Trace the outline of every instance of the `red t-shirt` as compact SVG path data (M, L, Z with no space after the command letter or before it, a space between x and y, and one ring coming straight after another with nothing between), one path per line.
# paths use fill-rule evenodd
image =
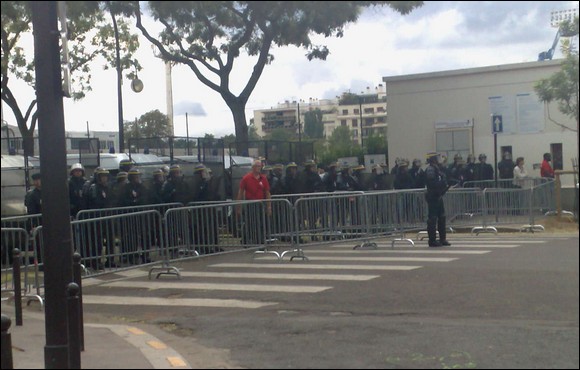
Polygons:
M543 161L541 165L541 177L548 177L552 178L556 175L554 175L554 171L548 161L544 160Z
M270 186L268 181L266 177L262 174L260 174L259 178L254 177L254 174L251 172L244 176L240 182L240 189L245 191L245 200L257 200L266 199L266 191L270 192Z

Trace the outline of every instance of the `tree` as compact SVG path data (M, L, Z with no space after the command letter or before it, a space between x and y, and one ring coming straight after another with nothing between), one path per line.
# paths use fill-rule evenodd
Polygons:
M381 134L377 135L373 134L365 139L365 146L368 154L387 154L388 152L387 139Z
M549 119L558 126L576 133L578 138L579 130L579 57L578 52L569 47L569 42L564 50L566 57L562 64L561 69L548 78L540 80L535 84L534 89L540 100L545 103ZM576 128L572 128L557 122L550 117L549 104L554 101L557 102L560 112L576 121ZM578 17L576 17L573 23L565 22L560 26L564 33L569 36L578 35ZM580 148L580 138L577 146Z
M323 118L323 112L318 108L311 111L307 111L304 115L304 133L309 137L313 139L319 139L323 137L324 131L324 125L322 120Z
M360 145L353 140L352 134L350 130L347 126L340 126L335 128L331 135L328 139L327 152L327 156L335 160L341 157L346 157L355 156L360 157L362 154L362 149Z
M294 134L287 129L283 128L276 128L271 131L266 137L267 140L276 141L288 142L294 139Z
M35 89L34 59L31 53L27 54L23 36L32 32L31 10L30 1L3 1L1 17L1 43L2 47L1 66L1 99L12 111L23 139L33 148L31 144L37 120L36 98L26 103L13 94L13 86L19 80L25 83L33 90ZM70 72L73 89L72 98L76 100L81 99L91 90L91 65L97 61L99 57L108 61L104 68L113 67L115 46L114 32L105 15L113 9L107 7L109 2L88 2L67 2L67 23ZM129 25L126 18L119 14L118 19L119 39L123 52L122 64L125 68L131 65L137 70L141 69L139 63L132 58L139 45L137 37L129 32ZM115 11L121 13L125 10L117 7ZM131 77L136 73L132 70L127 77Z
M144 114L135 121L133 122L128 121L124 123L125 134L128 139L153 138L164 138L172 135L169 126L169 117L158 110L154 110Z
M304 2L270 1L257 2L251 1L197 1L193 2L149 1L148 6L152 17L164 27L156 39L142 23L140 2L132 2L136 7L137 26L143 34L159 51L165 60L187 65L201 82L220 95L232 112L237 142L248 142L248 127L245 115L245 107L266 65L272 62L274 58L271 52L273 46L281 47L291 45L306 48L309 61L315 58L325 60L330 50L324 45L313 45L310 36L316 34L341 37L346 24L356 21L362 9L371 6L388 6L404 15L423 4L419 1L382 1L378 2L356 1L314 1ZM243 51L255 59L254 67L245 85L237 95L232 90L230 83L235 60Z

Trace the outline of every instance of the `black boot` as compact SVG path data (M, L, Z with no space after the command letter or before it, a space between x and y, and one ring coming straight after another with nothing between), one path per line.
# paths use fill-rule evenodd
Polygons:
M438 228L440 240L440 244L443 246L451 246L451 244L447 241L446 236L446 231L447 233L446 226L446 218L444 217L440 217L439 220L438 224Z
M427 229L429 242L428 243L429 247L440 247L441 245L436 239L436 219L429 218L427 222Z

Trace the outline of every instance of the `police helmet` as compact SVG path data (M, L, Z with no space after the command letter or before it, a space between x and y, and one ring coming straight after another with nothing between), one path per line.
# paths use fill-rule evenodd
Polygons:
M399 164L400 167L407 167L409 166L409 162L408 160L403 158L404 159L400 159Z
M75 164L71 165L70 171L70 175L72 175L74 170L81 170L83 174L83 176L85 171L83 165L80 163L73 163Z
M365 168L365 166L363 165L355 165L357 166L353 166L352 170L354 171L358 171L366 169Z
M426 154L426 161L429 162L437 162L439 158L439 153L435 152L431 152Z
M205 170L206 168L206 166L202 164L197 164L194 168L194 173L197 173Z
M461 154L458 153L454 155L454 161L458 161L463 159Z
M136 168L134 167L130 169L127 174L130 176L131 176L141 175L141 173L138 168Z
M289 168L297 168L297 164L295 162L291 162L289 163L288 163L286 167Z
M128 159L122 159L119 164L119 168L134 166L134 162L132 160Z
M109 173L110 172L106 169L102 167L97 167L95 170L95 175L108 175Z
M31 175L32 180L37 180L41 179L41 174L39 173L35 173Z
M154 170L152 174L154 176L164 175L165 173L161 168L160 169Z
M421 166L422 163L421 159L415 158L413 161L413 165L416 165Z
M316 166L316 162L314 160L310 159L310 160L305 161L304 165L305 167Z
M116 178L117 180L126 179L128 175L128 173L124 171L121 171L117 173Z
M478 158L480 161L487 158L486 154L482 153L480 153Z

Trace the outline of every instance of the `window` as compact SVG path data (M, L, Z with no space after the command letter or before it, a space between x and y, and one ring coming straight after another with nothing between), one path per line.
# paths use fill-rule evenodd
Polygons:
M348 109L343 109L342 112L343 115L348 115Z
M341 120L341 126L347 126L347 120Z
M353 119L352 122L352 127L358 127L358 123L357 119Z
M354 109L353 112L355 114L359 114L360 112L360 110L358 109Z

